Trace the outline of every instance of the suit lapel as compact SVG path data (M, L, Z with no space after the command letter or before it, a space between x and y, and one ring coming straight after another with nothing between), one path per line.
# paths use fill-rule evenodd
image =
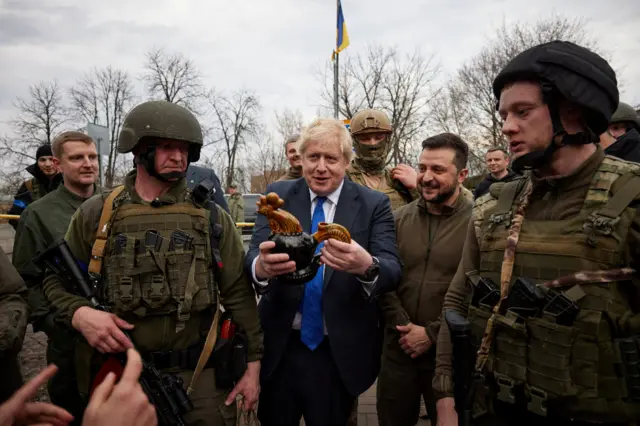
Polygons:
M300 221L303 231L309 233L311 228L311 204L309 190L307 185L304 179L299 179L299 181L292 190L291 197L286 197L284 209L291 213Z
M359 213L360 205L358 202L358 193L355 187L356 184L345 178L342 190L339 197L333 222L344 226L347 230L351 231L354 222ZM326 268L324 278L324 287L326 288L334 272L333 268Z

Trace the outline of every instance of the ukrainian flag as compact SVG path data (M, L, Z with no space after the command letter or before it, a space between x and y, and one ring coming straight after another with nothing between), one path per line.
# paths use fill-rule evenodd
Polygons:
M335 58L335 54L340 52L348 47L350 43L347 29L343 14L340 0L337 0L337 28L336 49L333 53L332 58L333 61Z

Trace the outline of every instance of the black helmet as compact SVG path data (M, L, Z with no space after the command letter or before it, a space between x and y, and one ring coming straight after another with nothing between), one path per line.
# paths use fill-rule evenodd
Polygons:
M502 90L509 83L525 80L538 81L541 85L545 102L548 106L553 124L554 137L546 151L541 153L530 153L514 161L532 168L539 167L557 147L569 144L586 144L596 142L600 134L606 131L613 112L617 109L619 98L616 75L607 61L592 51L570 42L562 41L553 41L530 48L519 54L508 63L497 76L493 83L494 95L499 99ZM561 123L557 103L559 96L584 108L585 124L591 132L572 135L567 135Z

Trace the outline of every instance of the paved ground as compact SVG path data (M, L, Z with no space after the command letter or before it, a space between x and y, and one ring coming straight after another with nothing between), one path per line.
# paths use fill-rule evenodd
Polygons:
M43 332L34 333L30 325L20 355L23 376L27 380L33 377L46 366L45 352L46 348L46 337ZM376 411L376 391L375 384L366 392L360 396L358 408L358 426L378 426ZM12 227L5 223L0 223L0 245L7 254L11 255L13 244L13 240L14 232ZM40 401L48 401L48 396L46 392L45 385L39 389L36 399ZM429 421L421 420L416 425L423 426L430 425ZM246 251L250 237L243 237ZM422 407L422 413L424 413L424 407ZM304 425L303 421L300 425Z

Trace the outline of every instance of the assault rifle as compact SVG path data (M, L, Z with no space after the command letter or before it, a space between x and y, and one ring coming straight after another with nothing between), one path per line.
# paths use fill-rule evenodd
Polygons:
M180 377L169 374L162 375L153 365L143 360L143 366L139 381L143 390L156 409L158 420L158 425L163 426L182 425L187 426L182 416L193 410L193 405L183 386L183 381ZM54 243L46 250L32 260L43 269L49 268L60 278L67 289L72 292L88 299L95 309L107 312L111 312L109 308L101 303L96 293L89 285L64 239ZM114 356L122 367L126 364L126 354L118 354ZM125 334L131 340L130 334L123 330ZM99 372L98 377L105 375ZM105 365L111 364L109 359Z
M458 426L471 426L471 414L473 402L474 378L473 370L474 358L474 353L471 342L471 334L469 322L459 313L453 310L444 310L444 318L449 328L452 347L452 359L455 407L458 415Z

